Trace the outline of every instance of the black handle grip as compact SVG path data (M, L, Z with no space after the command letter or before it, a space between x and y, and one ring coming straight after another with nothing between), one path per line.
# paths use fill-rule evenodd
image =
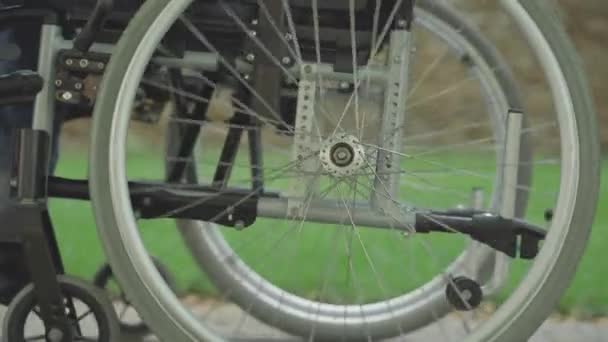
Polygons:
M108 16L113 9L114 5L114 0L98 0L90 18L76 38L74 42L74 48L82 52L87 52L95 41L95 37L99 34L103 27Z
M21 72L16 72L8 75L0 76L0 105L20 103L24 103L32 101L42 88L44 84L44 80L37 74L30 72L23 71Z

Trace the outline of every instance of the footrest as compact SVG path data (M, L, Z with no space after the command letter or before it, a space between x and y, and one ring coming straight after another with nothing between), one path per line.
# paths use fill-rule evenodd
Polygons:
M36 73L29 71L19 71L17 72L0 76L0 105L14 104L31 102L42 89L44 81L41 76Z

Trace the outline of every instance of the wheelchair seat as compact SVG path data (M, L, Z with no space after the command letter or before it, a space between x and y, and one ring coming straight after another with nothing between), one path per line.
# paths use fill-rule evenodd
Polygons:
M84 20L88 19L96 4L97 0L54 0L52 3L54 8L66 14L67 18L71 20ZM115 0L112 14L109 20L119 21L130 20L144 2L146 0ZM228 19L227 15L218 3L218 0L196 0L191 7L191 11L199 16L203 16L211 18L219 18ZM256 4L256 0L224 0L224 3L228 4L240 17L245 18L254 13L248 10L255 9Z

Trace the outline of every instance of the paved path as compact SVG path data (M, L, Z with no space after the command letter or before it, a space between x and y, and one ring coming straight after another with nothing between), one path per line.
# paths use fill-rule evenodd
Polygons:
M528 342L608 342L608 319L595 322L580 322L572 320L562 320L550 319L542 325L538 332ZM301 340L282 334L251 318L242 321L242 311L235 306L226 305L214 310L213 316L209 321L218 331L233 332L235 325L234 321L240 321L241 327L239 331L246 332L237 338L231 339L237 341L296 342ZM387 342L398 342L437 341L437 336L446 336L436 328L427 328L402 338L391 340ZM459 320L451 318L447 318L442 326L450 335L454 341L461 341L459 337L462 327ZM159 342L152 336L143 337L125 336L121 342ZM195 310L200 312L207 311L205 307L201 306ZM0 307L0 320L4 315L5 309Z

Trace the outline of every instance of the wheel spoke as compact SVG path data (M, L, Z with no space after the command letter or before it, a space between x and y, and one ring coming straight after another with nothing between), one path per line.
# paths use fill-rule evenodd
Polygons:
M453 167L444 163L432 160L420 158L413 155L387 149L376 145L370 144L366 144L362 143L362 145L375 148L389 152L406 158L411 159L417 160L425 164L443 168L454 172L463 175L472 176L477 178L489 180L493 180L493 176L486 174L480 173L469 169ZM518 185L514 188L525 191L529 192L533 191L538 194L543 194L550 197L554 197L557 193L548 191L541 191L535 188L528 186L522 185Z
M347 212L350 222L352 229L352 233L357 239L361 247L365 257L366 261L371 269L376 282L383 293L386 296L388 292L383 282L380 277L378 272L368 252L362 239L358 229L353 219L352 213L342 195L341 200ZM393 304L391 299L387 299L385 303L390 313L396 321L394 314ZM401 335L403 335L404 331L401 325L397 322L397 326ZM352 262L349 258L349 265L352 269ZM349 249L351 248L351 245L348 245ZM363 315L363 310L361 310L361 311Z
M88 309L87 311L80 315L76 318L76 323L80 322L81 321L85 318L93 313L92 309Z
M377 45L373 47L368 61L366 67L369 68L372 62L376 57L378 53L382 46L382 43L389 32L393 22L399 10L402 6L404 0L397 0L394 5L392 10L382 31L377 41ZM331 137L335 137L342 122L352 104L353 101L361 85L360 81L354 84L352 94L349 98ZM317 0L313 0L313 3Z
M285 124L285 128L289 126L268 102L250 85L248 81L244 79L231 63L226 60L223 56L198 28L189 20L185 16L181 16L180 20L197 39L208 49L213 53L217 54L220 62L231 74L234 77L264 106L275 119Z

